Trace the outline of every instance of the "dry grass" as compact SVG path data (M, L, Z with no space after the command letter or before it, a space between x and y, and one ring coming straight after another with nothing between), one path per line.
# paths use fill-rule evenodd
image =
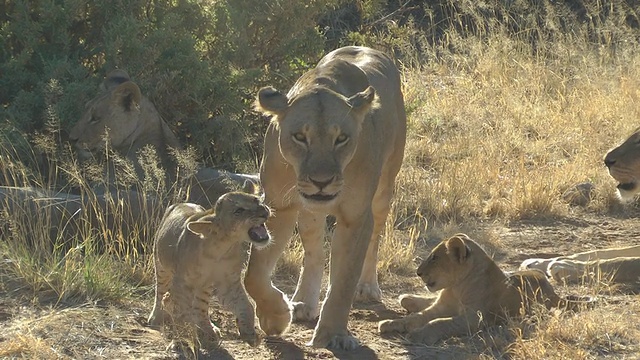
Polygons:
M467 56L450 56L418 68L404 69L404 93L410 120L405 160L398 177L396 195L380 249L379 269L383 283L414 273L414 259L438 239L457 231L471 229L489 248L507 252L497 234L481 230L483 223L502 223L530 219L554 219L576 214L606 215L615 208L614 183L608 176L601 160L606 151L637 127L640 112L640 50L635 43L617 57L588 50L587 44L575 39L558 42L547 56L535 56L528 45L498 34L485 41L466 42ZM125 230L114 230L109 219L98 219L98 231L88 222L69 243L62 232L57 238L60 246L50 250L51 217L26 217L5 213L12 226L4 231L0 245L0 292L40 304L45 297L47 304L99 302L114 304L150 302L151 266L141 249L148 253L155 221L145 222L135 238L127 237ZM625 306L608 305L573 316L542 316L531 329L515 325L482 334L466 342L438 347L438 353L451 357L537 359L637 356L640 324L625 325L640 309L636 300ZM77 324L92 322L93 312L64 313L54 310L52 314L13 321L11 327L0 331L0 357L37 358L58 358L57 349L72 346L59 337L47 340L37 333L53 318ZM48 164L57 171L44 178L10 155L16 151L5 143L0 154L1 175L15 184L35 184L45 187L57 187L60 176L81 189L80 193L91 200L92 185L82 178L78 163L57 161ZM584 209L574 208L563 202L560 194L582 181L595 184L593 199ZM294 242L280 264L278 277L294 281L303 258L299 242ZM127 216L117 199L109 204L109 212L117 224ZM49 330L63 333L69 324L57 320ZM132 329L131 338L156 344L155 334L138 338ZM155 181L140 187L150 192L162 191ZM48 155L58 150L46 141L39 145ZM104 236L112 240L104 247L90 246ZM164 209L160 205L146 216L155 220ZM117 331L102 328L102 336L118 338ZM417 359L425 352L419 349L413 353ZM155 167L148 171L160 180ZM76 353L64 356L82 356L82 347Z

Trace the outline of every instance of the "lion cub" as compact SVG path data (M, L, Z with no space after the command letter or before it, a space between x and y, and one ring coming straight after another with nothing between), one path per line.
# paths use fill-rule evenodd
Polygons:
M422 262L417 272L431 292L442 290L435 300L413 295L401 295L400 302L403 307L412 312L421 311L396 320L384 320L379 323L379 333L408 332L410 342L432 344L453 336L466 335L477 331L482 323L489 325L505 321L510 316L516 316L529 312L533 303L540 303L547 307L576 308L589 302L586 298L582 301L563 299L558 296L543 273L539 271L519 271L509 275L505 274L477 243L464 234L457 234L436 246L427 259Z
M217 346L220 340L220 330L210 322L208 314L209 302L214 290L220 302L234 312L241 338L254 347L261 341L254 327L254 309L243 286L241 276L247 255L247 250L243 243L248 242L258 249L269 245L271 238L264 224L271 214L270 209L257 196L240 192L231 192L220 197L212 210L206 210L197 204L181 203L170 206L165 213L155 238L154 257L156 280L155 302L148 321L151 326L159 326L170 320L174 320L174 325L197 329L199 343L203 347Z

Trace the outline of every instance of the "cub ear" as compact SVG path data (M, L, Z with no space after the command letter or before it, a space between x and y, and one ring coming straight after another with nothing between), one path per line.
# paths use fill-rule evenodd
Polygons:
M133 81L128 81L121 84L114 88L112 95L112 100L117 104L123 107L126 111L130 111L134 109L137 109L142 97L141 92L139 88Z
M210 229L212 224L212 222L208 221L193 221L188 223L187 224L187 229L194 234L200 236L198 237L204 238L206 235L210 233Z
M287 108L288 104L288 98L283 94L278 91L272 87L264 87L259 90L257 97L256 105L256 109L267 114L274 115L279 115L283 113Z
M465 243L465 238L468 239L467 235L461 235L459 234L452 237L447 240L445 245L447 250L448 255L455 260L460 263L466 261L470 253L470 249Z
M363 114L369 111L372 106L375 106L376 101L376 93L375 89L370 85L368 88L361 92L356 93L347 99L347 104L355 111L360 114Z

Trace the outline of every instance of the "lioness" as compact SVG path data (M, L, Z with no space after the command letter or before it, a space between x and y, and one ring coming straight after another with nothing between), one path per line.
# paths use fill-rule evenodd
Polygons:
M118 69L108 73L103 83L103 91L86 105L86 109L80 120L70 130L69 137L81 159L91 158L95 153L103 150L105 146L105 133L108 133L108 141L114 150L132 161L138 174L142 176L143 172L137 159L138 153L144 146L150 145L154 147L166 170L170 167L169 148L180 148L180 144L168 125L160 116L154 105L147 97L143 96L137 84L131 80L128 74L123 70Z
M613 283L635 283L640 279L640 245L589 251L566 256L562 256L549 259L527 259L521 265L521 269L538 269L545 272L558 281L571 282L592 282L600 279ZM640 127L620 145L608 152L604 158L604 163L607 167L611 176L618 181L617 190L621 201L631 201L640 191Z
M185 323L196 325L201 346L206 347L217 345L220 339L220 330L211 323L208 315L209 301L215 289L216 296L224 306L230 307L236 317L241 338L252 346L258 345L260 339L254 328L254 308L247 295L241 280L241 275L247 255L247 248L243 246L243 242L249 242L256 248L263 248L270 242L270 236L264 224L271 214L270 209L257 196L240 192L232 192L219 197L214 209L207 211L199 205L188 203L180 203L171 206L167 209L155 238L154 257L156 280L155 302L148 321L151 326L158 326L172 318L178 326Z
M468 335L477 331L481 325L502 322L508 318L529 312L534 303L543 304L547 307L576 308L588 302L560 298L555 292L543 273L536 270L522 271L506 275L477 243L464 234L456 234L435 247L427 259L422 262L417 271L429 290L433 292L441 290L436 300L412 295L403 295L400 300L402 306L411 311L421 311L396 320L384 320L379 323L379 333L408 332L409 341L416 343L433 344L441 340L454 336Z
M161 117L154 105L147 97L143 96L140 89L124 70L118 69L108 73L101 86L102 92L89 102L83 115L70 131L70 138L81 160L87 160L103 151L107 141L113 150L133 163L139 179L143 178L144 172L138 160L139 151L144 147L151 146L156 152L167 175L166 180L173 180L177 172L171 153L171 149L180 149L181 145L167 124ZM190 177L179 195L181 199L208 207L212 207L220 195L240 188L251 187L260 183L256 175L230 173L209 168L200 168L194 176Z
M376 274L378 239L388 214L396 177L401 165L405 144L406 120L399 72L391 59L379 51L362 47L344 47L327 54L316 67L302 76L285 95L270 87L262 88L257 95L257 108L273 117L266 133L260 175L267 202L277 213L267 223L274 236L274 245L260 252L252 252L245 281L248 292L256 302L261 327L268 334L280 334L287 329L292 317L288 298L271 284L271 275L278 259L288 243L297 221L305 251L304 264L293 300L294 318L311 320L317 317L322 275L324 267L323 238L326 214L332 214L338 220L331 246L329 287L311 343L316 347L332 347L340 349L354 349L359 343L347 330L348 315L356 290L358 297L377 299L381 297Z

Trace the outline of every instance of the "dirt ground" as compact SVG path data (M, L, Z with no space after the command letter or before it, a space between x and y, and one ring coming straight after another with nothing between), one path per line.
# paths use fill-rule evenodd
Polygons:
M398 295L408 292L426 293L418 278L410 276L382 275L382 284L384 299L382 303L354 305L349 322L350 330L362 341L363 347L351 352L334 352L305 345L312 337L314 323L295 323L282 338L269 338L256 349L241 342L236 334L234 322L227 312L214 311L212 318L223 329L223 342L220 350L209 353L178 353L168 348L169 343L160 332L149 329L143 325L152 304L151 292L144 294L139 301L123 304L91 304L68 306L45 301L39 296L38 306L24 299L30 298L21 292L0 291L0 354L11 354L16 357L40 358L115 359L171 359L196 357L202 359L459 359L486 357L510 358L503 353L509 346L509 336L495 336L503 329L491 329L475 336L451 340L432 347L411 345L398 338L382 338L376 331L378 320L400 317L405 314L396 301ZM481 241L486 238L485 247L505 270L515 270L522 260L531 257L547 257L599 248L636 244L640 238L640 223L637 209L629 209L620 218L579 214L564 218L542 221L521 221L509 224L481 224L472 226L467 233ZM637 295L609 290L598 293L600 301L596 309L586 311L617 312L628 311L630 305L637 313L640 301ZM597 358L640 358L640 345L630 342L616 353L606 352L593 355ZM279 284L290 294L296 279L286 279ZM557 284L560 294L575 290L588 293L593 289L572 289ZM423 250L427 251L437 242L436 238L425 241ZM640 330L640 320L630 316L630 324ZM487 345L487 339L492 339L493 343Z

